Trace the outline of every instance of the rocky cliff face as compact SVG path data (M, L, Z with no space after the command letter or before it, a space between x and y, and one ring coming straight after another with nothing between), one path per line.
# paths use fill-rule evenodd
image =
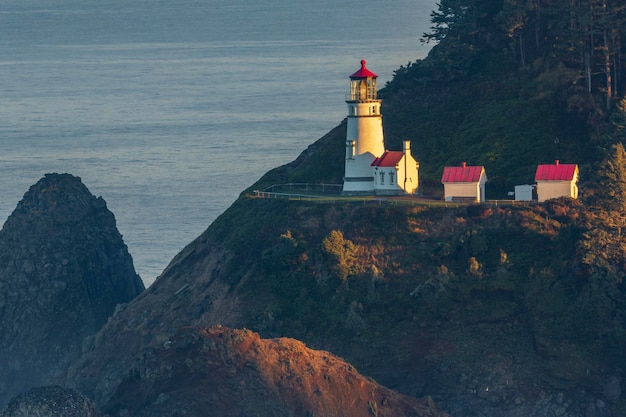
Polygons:
M79 178L66 174L48 174L29 189L0 232L0 370L0 407L12 397L30 387L48 384L61 376L82 351L83 339L96 333L113 313L118 304L130 301L145 289L134 269L131 257L116 226L114 215L107 209L105 201L92 195Z
M395 417L409 416L418 417L444 417L448 415L437 410L430 401L413 398L382 387L372 380L362 376L349 364L327 352L311 350L301 342L291 339L261 339L259 335L248 330L235 330L219 326L208 329L196 328L183 328L160 346L144 350L133 362L112 399L103 409L112 416L163 417L178 415L197 417L209 415L224 417L251 415L260 417L281 416L325 416L360 417L364 416Z
M1 415L3 417L31 417L35 416L50 417L107 417L98 410L93 402L76 391L56 386L41 387L33 388L25 393L19 395L12 400Z
M621 414L623 393L624 295L617 283L584 274L577 253L583 211L579 203L566 201L506 207L464 206L456 208L396 207L381 205L328 204L242 198L174 259L157 281L141 296L113 317L69 373L68 384L94 398L99 406L130 407L120 396L126 386L147 393L141 374L155 369L156 362L146 361L143 368L133 359L144 352L159 351L182 326L206 327L219 324L235 328L251 328L265 338L290 337L344 358L361 372L385 386L415 397L431 396L440 407L456 417L480 415L491 417L551 416L576 417L615 417ZM134 366L140 374L135 382L126 372Z

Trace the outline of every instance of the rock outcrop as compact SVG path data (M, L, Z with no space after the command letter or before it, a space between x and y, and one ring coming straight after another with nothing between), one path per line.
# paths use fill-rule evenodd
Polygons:
M251 415L260 417L281 416L338 416L347 417L378 416L446 417L428 400L419 400L382 387L372 380L361 376L352 366L328 352L309 349L301 342L287 338L263 339L256 333L246 330L236 330L218 326L209 329L195 328L183 328L161 346L144 350L136 359L118 388L114 397L104 409L111 416L164 417L183 415L190 417L210 415L224 417Z
M117 228L114 216L107 208L105 201L92 195L80 179L68 174L48 174L29 189L6 222L0 234L0 406L6 404L10 398L31 387L50 384L60 377L80 354L85 337L95 334L114 312L117 305L132 300L145 289L134 269L132 259Z
M312 348L332 352L384 386L417 398L431 396L439 407L454 416L510 417L556 415L567 417L615 417L625 415L619 409L623 396L623 295L611 291L610 282L582 278L575 255L582 208L575 201L559 201L537 205L503 207L465 206L454 208L400 207L343 203L332 204L241 198L175 258L148 291L112 318L97 335L96 342L68 372L68 385L92 397L100 408L120 400L120 386L129 387L128 370L136 366L136 356L162 347L182 326L207 327L219 324L233 328L248 328L269 339L285 337L301 340ZM323 250L336 229L343 231L342 241L335 241L336 252ZM346 279L337 272L337 265L350 269ZM159 385L155 383L153 401L157 401ZM602 329L605 339L593 338ZM609 325L619 330L608 333Z
M76 391L56 386L41 387L33 388L11 400L5 411L0 416L3 417L31 417L35 416L56 417L107 417L98 410L93 402Z

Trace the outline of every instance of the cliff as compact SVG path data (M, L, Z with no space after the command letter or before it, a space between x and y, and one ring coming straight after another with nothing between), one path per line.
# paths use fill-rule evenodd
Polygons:
M587 270L581 252L587 215L582 204L571 200L504 206L415 207L372 204L323 203L242 198L174 259L156 282L141 296L112 318L98 335L94 346L81 357L69 374L68 385L94 396L98 405L115 403L136 355L162 345L183 326L205 327L220 324L234 328L248 327L266 337L291 337L344 358L362 373L385 386L414 397L431 396L447 413L459 417L481 414L492 417L537 415L588 416L618 416L622 405L624 329L624 300L620 282Z
M58 379L81 353L84 338L97 332L112 314L118 304L129 302L144 290L143 284L134 269L131 257L117 229L114 216L107 208L105 201L92 195L79 178L66 174L48 174L28 190L0 231L0 367L0 405L4 405L12 397L30 387L49 384Z
M327 352L310 350L302 343L292 339L261 339L258 334L245 330L233 330L219 326L211 328L182 328L161 346L147 349L135 359L118 388L114 399L103 408L112 416L125 415L152 417L177 415L198 416L212 415L225 417L246 415L265 416L329 416L358 417L370 415L396 417L408 416L421 417L446 417L427 400L419 400L382 387L372 380L359 375L351 365Z
M34 416L57 417L107 417L98 411L94 402L75 391L57 386L48 386L43 387L33 388L24 393L19 395L12 400L1 415L3 417L30 417Z
M91 195L79 178L68 175L49 174L30 188L0 233L3 262L7 267L2 273L2 370L3 395L7 398L17 393L4 410L2 417L52 415L95 417L104 416L103 410L113 416L206 415L208 409L222 417L251 413L262 416L310 415L444 416L430 400L421 400L392 391L361 375L350 365L330 353L308 349L303 343L289 339L264 340L249 330L233 330L220 326L208 329L189 327L187 313L178 315L179 303L156 305L164 300L148 298L146 304L129 302L144 289L132 266L132 261L104 201ZM78 390L48 384L63 382L65 372L83 351L87 359L105 352L102 368L89 376L101 386L94 389L81 383ZM192 289L190 285L166 281L161 293L186 303ZM122 338L110 338L103 333L95 334L108 319L108 329L117 328ZM80 392L96 396L100 409ZM224 316L218 311L212 321ZM177 287L170 294L169 283ZM137 314L136 307L147 310ZM207 260L214 267L212 257Z

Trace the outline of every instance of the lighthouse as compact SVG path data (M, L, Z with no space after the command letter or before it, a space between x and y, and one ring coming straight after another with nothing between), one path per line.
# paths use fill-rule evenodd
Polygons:
M372 170L372 164L376 158L385 152L382 122L382 116L380 110L382 101L378 97L377 82L377 75L366 67L366 61L362 60L360 69L350 76L350 91L346 98L348 108L346 144L345 171L343 189L343 194L370 194L374 192L374 176Z
M366 61L362 60L360 69L350 76L350 92L345 99L348 107L344 180L342 194L347 195L389 195L412 194L417 192L419 181L418 173L419 163L412 157L410 141L404 141L402 151L385 150L382 121L381 106L376 84L377 75L366 68Z

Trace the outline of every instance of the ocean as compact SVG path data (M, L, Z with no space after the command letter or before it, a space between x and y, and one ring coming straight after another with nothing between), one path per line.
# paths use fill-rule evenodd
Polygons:
M392 78L394 70L426 55L429 47L418 40L427 29L435 1L396 0L345 2L326 0L3 0L0 6L0 220L5 221L29 187L50 171L78 175L93 194L104 198L133 257L136 270L148 287L179 251L201 233L248 187L268 170L292 161L309 145L340 123L347 113L344 98L348 88L348 76L360 67L360 59L367 59L369 68L379 75L379 88Z

